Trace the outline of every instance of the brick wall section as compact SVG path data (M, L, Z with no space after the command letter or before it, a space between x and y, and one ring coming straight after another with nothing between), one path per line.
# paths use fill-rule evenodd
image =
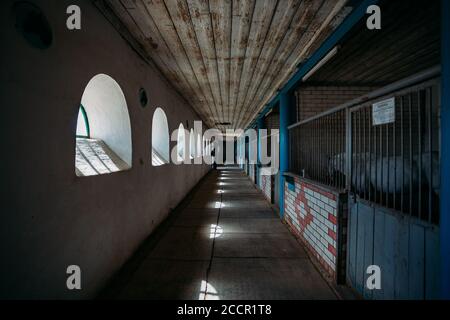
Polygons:
M263 193L268 200L271 201L271 176L267 175L262 175L260 171L260 188Z
M285 184L285 213L284 218L293 233L297 235L306 246L312 255L316 257L318 261L327 272L334 278L336 278L338 266L337 260L338 244L337 234L338 230L338 196L299 178L294 178L295 190L290 190L288 181Z
M302 121L322 112L326 111L331 108L336 107L351 100L364 95L376 89L376 87L366 87L344 86L305 86L296 90L297 121Z

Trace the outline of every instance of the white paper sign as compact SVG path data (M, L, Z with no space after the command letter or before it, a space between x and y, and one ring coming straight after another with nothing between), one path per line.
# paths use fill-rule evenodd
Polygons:
M374 126L379 125L395 122L395 98L389 98L391 99L384 100L376 103L372 105L372 121Z

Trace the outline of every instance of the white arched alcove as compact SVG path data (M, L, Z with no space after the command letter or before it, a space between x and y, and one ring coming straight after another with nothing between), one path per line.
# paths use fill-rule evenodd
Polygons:
M154 113L152 123L152 165L157 166L169 163L170 155L169 130L167 116L161 108L157 108Z
M83 94L81 102L86 111L89 121L91 138L103 140L116 154L130 166L132 163L132 150L131 127L127 104L123 93L119 85L114 79L107 75L103 74L99 74L92 78L88 84Z
M197 157L201 157L202 155L202 141L201 136L198 132L197 137L196 155Z
M190 157L192 160L195 156L195 138L194 131L192 128L190 131L190 142L189 147L190 153Z
M177 134L177 147L178 161L182 162L185 158L185 147L186 143L185 130L183 124L180 124Z
M78 115L78 121L84 120L85 124L81 125L77 122L76 165L76 172L78 176L86 176L110 173L129 169L132 165L132 150L131 127L127 104L123 93L118 83L108 75L102 74L98 74L90 80L86 87L82 96L80 111L83 110L84 116Z

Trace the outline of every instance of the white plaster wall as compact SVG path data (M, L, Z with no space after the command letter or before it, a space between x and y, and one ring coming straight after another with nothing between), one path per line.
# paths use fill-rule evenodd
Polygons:
M0 1L0 35L2 43L0 58L0 93L2 146L7 155L2 158L0 169L2 178L0 182L3 197L0 227L0 298L53 298L74 299L94 297L110 278L134 252L138 246L168 215L170 208L174 208L208 171L209 166L179 165L152 166L150 145L152 117L157 105L165 108L171 133L181 123L188 121L191 127L199 117L162 77L137 55L89 0L65 1L33 0L46 14L53 29L53 46L46 50L31 48L16 30L11 8L13 0ZM75 174L75 136L79 107L85 87L94 76L101 73L107 74L119 83L126 99L130 119L133 154L131 170L79 179ZM68 291L66 287L66 267L72 264L80 265L82 272L82 291ZM82 31L69 31L66 27L66 7L77 3L82 9ZM147 90L150 104L145 108L141 108L138 94L141 87Z

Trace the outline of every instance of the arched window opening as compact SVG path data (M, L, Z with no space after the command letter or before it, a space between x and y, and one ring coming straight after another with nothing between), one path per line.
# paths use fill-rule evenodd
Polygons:
M203 136L203 145L202 152L203 150L203 155L207 155L207 142L205 136Z
M195 155L195 138L194 131L192 128L190 131L190 142L189 146L190 152L190 158L193 159L194 159Z
M86 87L81 100L81 104L78 115L76 136L75 171L77 176L90 176L111 173L130 169L132 164L132 152L131 127L126 100L120 87L116 81L107 75L103 74L99 74L91 79Z
M170 155L169 131L167 118L164 112L161 108L157 108L154 113L152 123L152 166L160 166L169 163Z
M77 127L76 136L79 138L90 138L90 131L89 122L86 111L85 110L83 106L81 105L79 109L78 117L77 122Z
M202 143L201 136L198 132L197 137L197 148L196 146L197 157L201 157L202 155Z
M205 153L207 155L211 155L211 147L210 143L211 144L210 140L206 140L206 144Z
M180 124L177 135L177 148L178 160L179 162L183 162L185 158L185 143L186 145L185 136L185 132L183 124Z

